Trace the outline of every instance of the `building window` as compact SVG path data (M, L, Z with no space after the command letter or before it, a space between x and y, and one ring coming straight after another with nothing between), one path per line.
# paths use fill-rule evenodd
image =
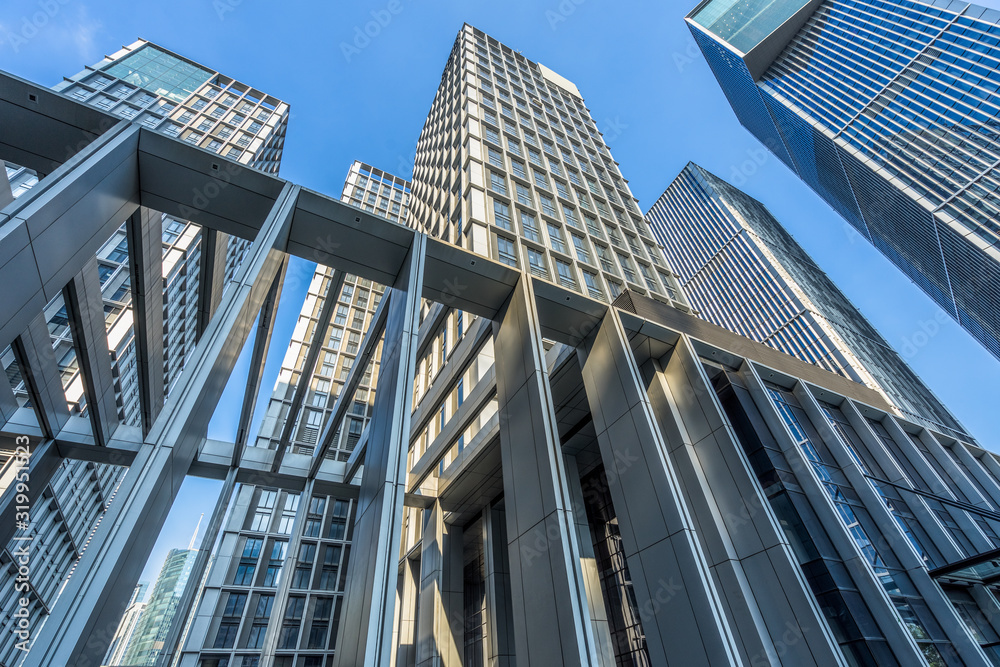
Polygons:
M272 587L277 585L277 581L282 568L288 541L279 540L273 543L263 583L264 586Z
M245 543L243 552L241 557L234 577L233 584L243 586L251 586L257 561L263 542L260 538L248 538Z
M507 195L507 190L505 180L502 175L491 171L490 173L491 189L495 192L502 195Z
M531 273L539 277L547 279L548 277L548 272L544 255L540 252L531 248L526 248Z
M576 252L577 259L582 262L588 263L592 263L591 257L584 238L575 234L571 234L572 239Z
M597 276L587 271L583 271L583 277L589 293L594 299L603 299L603 294L599 285Z
M274 594L261 594L257 601L251 628L247 641L247 648L262 648L264 639L269 619L273 608Z
M540 233L534 216L522 210L519 210L520 221L524 237L537 243L542 243Z
M630 259L625 255L621 253L616 253L620 265L624 276L626 280L633 283L637 283L637 279Z
M498 256L499 261L510 266L514 267L518 266L516 251L514 242L506 238L497 236Z
M507 205L497 201L494 201L494 217L496 225L508 231L513 231L510 217L509 208Z
M566 253L566 247L564 237L560 228L552 223L547 223L547 227L551 248L561 253Z
M502 154L498 151L492 148L488 148L488 156L490 164L491 164L499 168L504 168L504 162Z
M278 649L294 649L296 648L305 602L305 598L300 596L291 596L288 600L286 611L279 634L278 643Z
M333 598L316 598L312 616L312 622L307 642L306 648L313 649L325 649L332 615L333 602Z
M565 287L572 289L576 289L576 282L572 274L572 267L567 263L558 259L555 260L559 281L559 283Z

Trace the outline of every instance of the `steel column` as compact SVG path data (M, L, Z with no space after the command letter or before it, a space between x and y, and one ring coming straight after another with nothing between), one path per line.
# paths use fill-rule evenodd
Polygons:
M416 355L426 242L425 235L415 234L403 266L383 300L388 299L383 350L358 503L351 557L348 567L348 586L344 599L334 665L338 667L373 666L387 664L390 655L406 477L406 466ZM322 460L317 456L314 467Z

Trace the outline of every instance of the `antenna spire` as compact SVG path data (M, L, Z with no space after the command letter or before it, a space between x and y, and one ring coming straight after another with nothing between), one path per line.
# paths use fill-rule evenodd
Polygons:
M193 550L195 546L195 543L200 525L204 517L204 513L202 513L197 524L189 546L189 550Z

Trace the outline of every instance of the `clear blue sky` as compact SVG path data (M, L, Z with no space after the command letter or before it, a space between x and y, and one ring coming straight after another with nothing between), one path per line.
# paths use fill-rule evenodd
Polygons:
M950 319L937 324L938 307L865 241L856 237L836 214L739 125L681 19L697 0L615 3L599 0L553 0L549 2L491 2L459 0L432 2L287 2L279 5L258 0L181 0L166 2L48 0L59 8L41 21L44 6L36 0L6 0L0 23L0 68L48 86L142 36L289 102L292 110L281 175L305 186L339 196L350 162L357 158L408 178L415 144L457 32L466 21L577 83L643 209L647 209L690 159L762 200L894 347L908 351L907 361L986 448L1000 449L995 390L1000 386L1000 364ZM192 480L185 485L145 576L152 580L167 549L186 544L209 495L217 494L218 483ZM308 264L296 261L290 270L265 379L265 390L272 386L312 270ZM245 368L242 362L212 424L212 437L233 438ZM374 13L392 18L358 53L345 51ZM925 344L914 350L913 341L922 342L929 322L937 326ZM33 19L42 26L33 32L28 26Z

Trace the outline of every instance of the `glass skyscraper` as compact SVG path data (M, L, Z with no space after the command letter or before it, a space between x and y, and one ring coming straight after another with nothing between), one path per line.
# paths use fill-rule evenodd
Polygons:
M698 315L725 328L873 388L906 415L968 438L964 428L762 204L696 164L689 163L645 215L650 226L664 248L669 262L679 274L684 291Z
M926 3L899 0L707 0L688 15L687 23L741 123L854 227L992 353L1000 358L1000 170L1000 41L1000 12L958 1Z

